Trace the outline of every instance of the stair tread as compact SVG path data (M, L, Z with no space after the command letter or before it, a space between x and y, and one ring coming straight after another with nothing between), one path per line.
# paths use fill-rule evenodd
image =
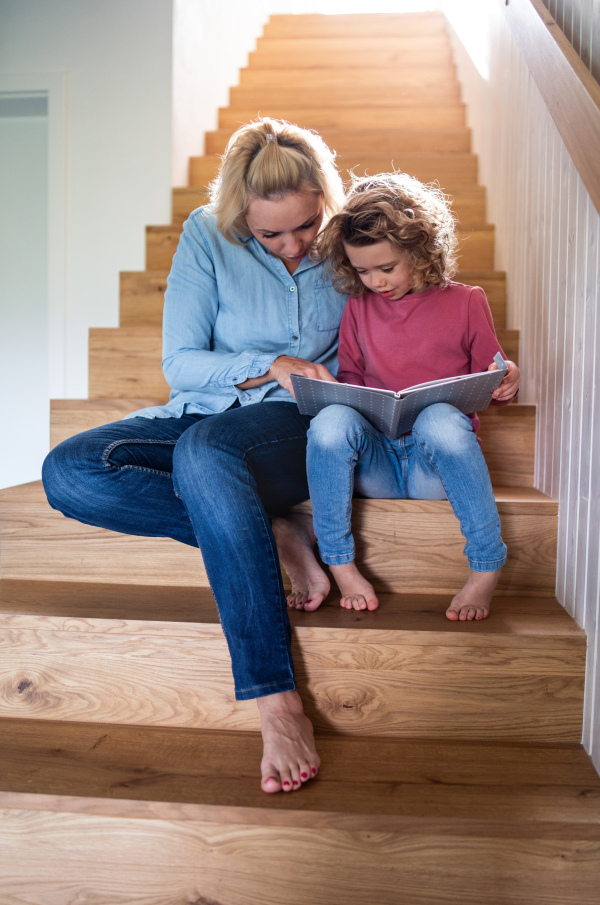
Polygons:
M451 622L444 618L445 601L437 594L379 594L380 608L372 613L344 611L338 604L337 595L332 592L316 613L290 611L290 621L298 637L307 640L361 641L366 630L370 642L381 640L389 644L417 634L421 643L479 646L488 647L500 643L504 646L528 646L556 642L570 646L585 645L585 634L554 598L504 597L499 595L494 598L491 617L483 622ZM120 633L141 633L145 631L194 634L194 627L217 626L219 619L213 596L209 588L178 586L176 592L169 586L144 586L82 582L3 579L0 583L0 623L15 628L45 623L48 630L75 629L74 620L91 621L86 630L107 631L113 628ZM119 622L119 626L107 626L106 622ZM185 628L176 629L177 624L185 624Z
M317 744L324 762L318 780L308 783L300 794L267 796L260 791L257 779L262 744L258 733L33 721L9 718L0 720L0 803L69 811L103 812L121 816L146 816L305 826L342 826L384 831L490 833L497 835L600 839L600 779L581 746L357 738L319 736ZM351 768L347 765L368 764L368 770Z

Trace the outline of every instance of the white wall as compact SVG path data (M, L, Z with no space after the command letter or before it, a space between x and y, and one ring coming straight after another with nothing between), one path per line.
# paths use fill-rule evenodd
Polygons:
M520 356L523 374L522 400L537 404L536 486L559 501L557 597L589 635L583 742L600 770L600 467L600 317L600 219L573 165L503 15L504 5L496 0L477 0L478 16L463 22L455 15L459 1L447 0L446 8L460 37L469 45L469 29L475 28L474 38L486 60L487 78L482 75L458 38L454 45L475 148L480 160L480 181L488 187L489 219L497 225L497 266L507 271L508 325L521 330Z
M47 287L48 126L46 115L0 115L0 279L0 383L9 393L0 448L0 488L35 480L41 462L49 448L48 334ZM28 436L26 444L18 439Z
M172 0L0 0L0 83L9 78L18 87L20 77L30 89L38 76L42 88L52 74L63 73L67 88L64 127L65 147L64 172L50 172L50 192L56 179L64 181L64 260L58 265L64 269L63 322L49 324L50 332L58 330L64 338L64 368L52 387L53 396L87 397L87 339L90 326L115 326L118 322L118 271L144 269L144 225L170 221Z

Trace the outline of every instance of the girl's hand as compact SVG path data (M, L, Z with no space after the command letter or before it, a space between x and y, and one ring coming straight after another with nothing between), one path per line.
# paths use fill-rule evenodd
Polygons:
M265 376L270 380L275 380L294 396L290 374L292 373L311 378L324 380L332 382L338 382L323 365L310 362L303 359L284 355L278 357L272 364L270 369Z
M513 361L505 360L509 370L499 386L492 394L493 398L501 402L505 402L511 400L516 394L519 388L521 377L519 368ZM488 371L498 370L497 364L493 363L488 367Z

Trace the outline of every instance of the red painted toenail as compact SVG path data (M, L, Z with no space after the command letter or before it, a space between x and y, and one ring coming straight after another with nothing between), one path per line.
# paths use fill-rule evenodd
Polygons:
M304 772L300 774L302 779L306 779L308 775L308 774Z
M311 771L314 776L317 772L315 768L311 768Z
M298 781L293 781L293 785L294 787L298 785L299 785Z
M284 787L288 787L290 784L290 783L286 781L282 783Z

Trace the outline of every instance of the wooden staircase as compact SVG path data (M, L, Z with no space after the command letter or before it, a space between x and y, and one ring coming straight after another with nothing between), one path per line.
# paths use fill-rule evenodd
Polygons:
M483 413L481 434L510 554L491 616L485 623L449 623L443 616L449 598L466 578L463 542L448 502L358 500L354 511L362 561L382 597L377 613L342 612L333 596L315 613L292 612L294 655L302 697L317 729L323 769L299 794L267 796L259 790L260 740L255 702L235 702L228 653L199 553L169 540L129 537L70 521L50 509L37 482L1 492L0 842L0 903L10 905L327 905L533 905L598 905L600 884L600 781L581 745L586 638L554 598L557 504L533 488L535 406L519 404ZM160 327L166 276L184 218L202 202L230 131L261 112L317 129L338 152L343 171L376 172L395 166L425 180L439 179L461 222L461 280L485 287L506 352L518 358L518 333L504 329L505 274L494 270L494 229L488 223L443 16L433 13L389 16L273 16L206 144L206 156L191 159L189 187L173 190L173 224L147 227L147 271L121 274L121 327L90 331L90 400L56 400L52 406L52 443L165 399L167 389L160 368Z

